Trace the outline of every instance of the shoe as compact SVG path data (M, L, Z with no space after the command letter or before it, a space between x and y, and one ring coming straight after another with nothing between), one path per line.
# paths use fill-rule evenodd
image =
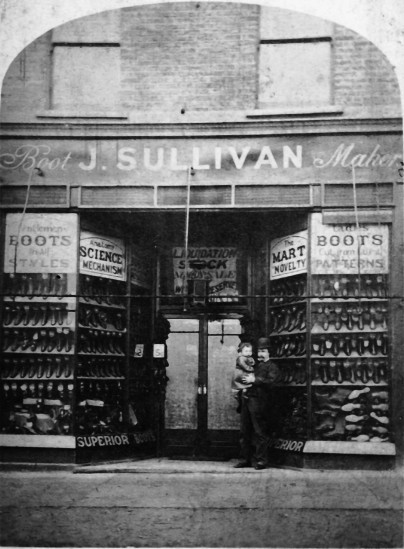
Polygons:
M362 389L357 389L352 391L347 398L349 399L347 400L353 400L357 398L362 394L370 392L370 388L368 387L366 387Z
M266 468L267 466L263 463L258 462L254 467L255 470L262 470Z
M389 424L390 422L388 417L386 416L378 416L375 412L371 412L370 415L371 417L380 423L385 424Z
M252 467L251 463L247 461L241 461L234 465L234 468L245 468Z
M352 440L360 442L365 442L369 441L370 437L368 435L364 434L361 434L355 437L350 437L349 441L350 440Z
M351 415L346 416L345 420L351 423L355 423L362 422L368 418L368 416L364 415L360 416L353 414L349 414Z

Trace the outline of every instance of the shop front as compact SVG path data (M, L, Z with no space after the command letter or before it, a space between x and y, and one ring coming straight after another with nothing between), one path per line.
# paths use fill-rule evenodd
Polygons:
M238 457L238 416L230 385L240 340L255 343L260 336L270 337L271 355L282 373L268 396L268 425L272 460L306 466L391 467L403 453L399 423L402 412L402 298L403 292L402 149L400 127L345 120L300 122L285 124L256 122L222 125L147 127L136 126L65 128L57 124L36 126L30 138L14 128L4 138L0 160L2 220L2 356L1 377L2 403L0 440L3 461L88 461L164 455L198 460Z

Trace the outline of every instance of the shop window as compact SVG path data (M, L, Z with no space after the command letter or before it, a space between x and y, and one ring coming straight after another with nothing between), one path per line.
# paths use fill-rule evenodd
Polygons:
M331 65L332 43L332 29L329 23L320 19L284 10L268 10L263 7L261 19L260 66L259 83L259 108L278 107L299 107L307 105L318 106L331 104Z
M101 110L115 110L119 105L120 75L120 29L119 10L115 11L105 12L70 22L53 30L51 104L53 109L80 109L96 111Z

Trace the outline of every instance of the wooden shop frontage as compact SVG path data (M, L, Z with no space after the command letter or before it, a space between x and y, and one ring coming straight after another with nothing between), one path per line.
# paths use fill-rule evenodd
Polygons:
M3 125L0 159L1 226L1 332L2 336L0 441L2 461L39 462L82 462L155 456L174 456L194 459L237 458L239 419L230 387L239 341L257 342L259 337L269 337L271 358L278 363L281 374L268 397L269 454L273 462L312 467L392 467L402 458L403 374L403 195L401 126L398 120L328 118L286 121L251 119L229 123L136 125L124 122L109 124L43 122L29 125Z

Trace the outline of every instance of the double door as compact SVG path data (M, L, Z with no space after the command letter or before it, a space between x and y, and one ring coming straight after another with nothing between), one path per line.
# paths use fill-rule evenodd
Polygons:
M232 457L237 455L238 445L239 416L236 411L237 403L231 392L231 381L237 356L237 348L240 342L241 327L239 319L226 317L211 320L207 315L197 317L169 318L171 328L167 344L167 356L169 364L165 406L165 450L168 455L190 456Z

